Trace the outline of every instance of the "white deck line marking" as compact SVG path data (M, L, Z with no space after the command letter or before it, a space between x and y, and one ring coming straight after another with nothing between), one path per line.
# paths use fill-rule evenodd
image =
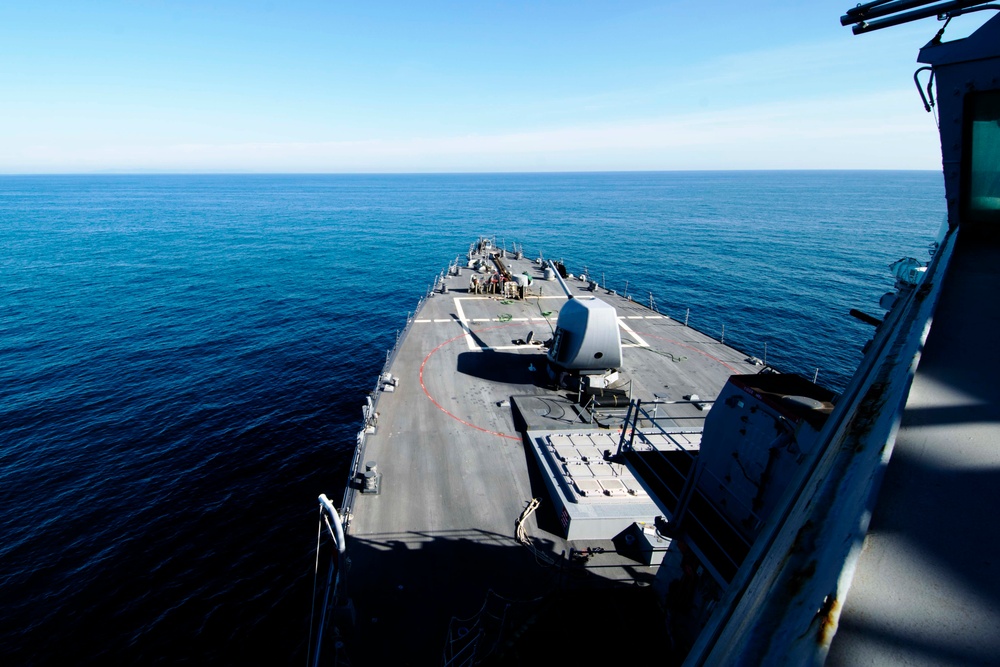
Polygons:
M644 317L642 316L627 316L627 319L644 319Z
M662 315L656 315L652 316L645 316L645 319L666 319L666 317Z
M521 300L525 302L532 299L560 299L565 300L568 298L564 295L551 295L547 296L543 295L541 296L531 295L526 298L527 299ZM454 297L456 301L461 299L462 300L495 300L499 295L496 297L489 296L467 297Z
M454 321L453 319L449 319L445 318L447 319L434 319L433 322L436 323L449 323Z
M637 342L640 347L644 347L647 348L651 346L647 343L632 330L624 321L621 317L618 318L620 327L626 331Z
M414 322L417 323L429 323L433 321L429 319L428 319L415 319Z
M458 315L460 324L466 335L465 336L470 350L474 351L480 348L476 345L463 310L460 302L461 298L455 297L454 301Z
M464 332L470 351L506 350L513 349L531 349L526 346L501 346L495 347L476 345L469 323L486 322L500 322L499 318L467 318L459 301L466 300L494 301L494 297L485 296L473 297L456 297L452 298L455 304L459 322ZM524 300L526 302L530 299L555 299L568 300L565 295L551 295L547 296L531 296ZM526 321L548 322L550 318L513 318L509 321L528 322Z

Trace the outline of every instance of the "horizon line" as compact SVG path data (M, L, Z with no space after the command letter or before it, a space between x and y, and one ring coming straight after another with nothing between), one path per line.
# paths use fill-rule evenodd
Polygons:
M619 169L597 170L548 170L462 171L257 171L210 171L138 170L23 172L0 172L0 177L53 176L447 176L502 175L640 174L675 173L757 173L800 172L925 172L941 173L941 169L815 167L811 168L753 168L713 169L709 168L691 169Z

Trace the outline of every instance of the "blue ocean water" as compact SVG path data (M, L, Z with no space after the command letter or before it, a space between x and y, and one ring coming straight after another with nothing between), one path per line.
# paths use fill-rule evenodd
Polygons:
M590 273L679 319L759 357L785 371L798 372L838 391L852 374L871 329L846 315L852 306L878 315L877 299L893 285L886 266L903 255L923 259L945 215L941 175L933 172L684 172L612 174L297 176L0 176L0 597L0 657L4 664L285 664L305 660L315 536L315 497L320 491L339 498L364 399L404 319L439 271L481 233Z

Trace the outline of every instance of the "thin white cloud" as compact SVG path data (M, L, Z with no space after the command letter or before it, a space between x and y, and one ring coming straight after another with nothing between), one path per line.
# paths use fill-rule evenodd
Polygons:
M0 171L15 172L138 170L169 171L334 172L390 172L679 169L868 168L940 168L935 128L909 91L890 91L866 96L822 98L661 117L626 123L591 124L509 133L417 137L396 141L375 139L314 142L298 142L150 145L119 145L72 149L52 146L24 146L0 159Z

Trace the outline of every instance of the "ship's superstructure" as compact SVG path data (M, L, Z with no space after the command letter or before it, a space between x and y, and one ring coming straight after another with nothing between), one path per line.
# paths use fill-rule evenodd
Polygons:
M948 212L947 226L926 268L911 259L893 264L897 289L880 300L887 311L883 318L870 318L876 329L863 360L819 436L819 454L789 490L790 503L764 529L688 657L686 664L817 664L829 659L831 664L993 664L1000 653L1000 571L990 554L997 550L1000 524L992 512L979 511L996 503L995 471L1000 468L1000 400L995 379L1000 361L984 344L1000 322L995 296L1000 279L1000 16L994 16L967 38L945 43L942 30L920 51L920 61L931 66L917 71L922 98L939 120ZM967 12L998 9L982 2L913 1L871 2L849 10L842 20L860 32L936 15L948 21Z

